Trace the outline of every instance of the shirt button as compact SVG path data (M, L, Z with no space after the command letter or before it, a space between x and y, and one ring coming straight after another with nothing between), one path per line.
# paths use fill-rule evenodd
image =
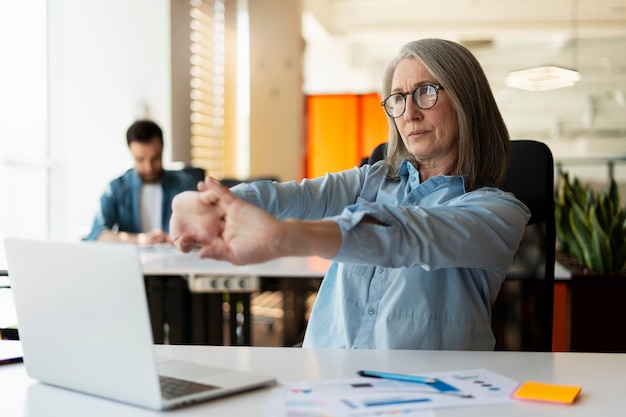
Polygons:
M377 272L380 274L382 274L384 270L382 269L384 268L379 268L381 267L377 268Z
M373 308L369 308L368 310L368 314L370 315L374 315L376 312L377 311Z
M412 181L415 181L416 179L416 178L414 175L410 177L411 182Z

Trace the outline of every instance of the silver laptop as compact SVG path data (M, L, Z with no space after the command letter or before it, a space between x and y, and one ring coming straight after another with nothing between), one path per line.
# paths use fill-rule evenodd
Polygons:
M5 245L9 275L16 308L19 333L22 344L25 367L29 376L42 382L152 409L166 409L262 387L276 383L274 377L192 363L156 358L138 249L134 245L76 242L57 242L6 238Z

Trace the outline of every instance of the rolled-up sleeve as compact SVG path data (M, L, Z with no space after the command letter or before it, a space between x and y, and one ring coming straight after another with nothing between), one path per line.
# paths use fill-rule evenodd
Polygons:
M348 206L340 215L328 219L338 222L342 235L341 249L333 259L340 262L378 265L389 267L406 267L421 266L428 270L451 267L462 267L488 269L500 269L508 267L518 246L530 214L527 208L510 194L490 187L465 194L437 205L429 206L426 197L423 205L411 206L397 206L381 203L365 203ZM382 225L362 221L365 215L377 219Z
M342 236L342 245L333 260L340 262L395 267L409 267L420 266L428 270L451 267L465 267L497 270L508 267L518 246L530 214L526 206L509 193L489 187L466 193L462 177L439 176L420 183L417 170L405 162L398 180L387 179L382 164L378 163L300 182L281 183L262 181L236 186L231 189L235 194L249 202L263 208L278 218L297 218L303 220L329 220L338 223ZM382 224L363 221L367 217L375 219Z

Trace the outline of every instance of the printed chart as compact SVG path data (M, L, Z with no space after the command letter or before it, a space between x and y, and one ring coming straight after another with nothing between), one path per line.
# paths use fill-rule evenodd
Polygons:
M485 369L469 370L420 374L427 382L410 382L387 379L360 377L347 379L304 381L287 384L271 399L271 410L274 415L289 417L329 417L334 416L365 417L404 416L427 417L434 416L433 409L449 407L462 407L509 402L513 401L510 396L517 386L518 382Z

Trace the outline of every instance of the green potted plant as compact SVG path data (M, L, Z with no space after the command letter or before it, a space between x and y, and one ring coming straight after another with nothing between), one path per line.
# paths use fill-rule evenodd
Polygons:
M612 179L607 187L600 192L595 192L587 185L583 185L576 177L570 181L568 173L561 172L560 181L555 200L555 218L559 251L564 254L573 256L584 270L591 272L607 273L623 271L626 265L626 210L621 206L619 192L616 182Z
M623 320L626 316L623 309L626 299L626 210L621 204L618 186L613 178L603 190L596 191L576 178L570 178L567 172L561 172L559 185L555 194L555 216L557 239L557 259L572 273L569 286L570 334L570 350L581 351L626 352L626 334L622 329Z

